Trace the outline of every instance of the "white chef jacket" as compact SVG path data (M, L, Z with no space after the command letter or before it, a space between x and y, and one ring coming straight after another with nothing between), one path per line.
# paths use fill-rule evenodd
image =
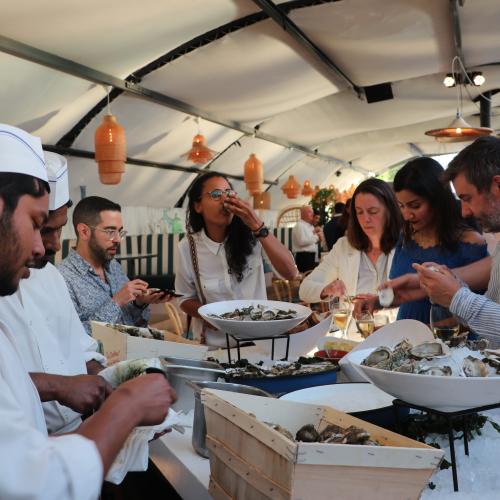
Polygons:
M292 230L292 244L294 252L311 252L318 253L318 245L319 237L314 231L314 226L308 223L301 219L297 223Z
M84 500L97 499L100 492L103 476L102 462L95 443L88 439L78 435L68 435L56 437L48 437L42 406L36 389L25 369L13 342L13 335L5 324L0 322L0 498L12 500L21 499L47 499Z
M94 359L105 365L107 360L96 351L98 343L86 333L76 312L65 282L58 270L50 262L42 269L32 269L28 279L21 280L18 291L10 296L0 298L0 319L15 333L14 340L15 346L21 357L25 368L29 372L42 372L69 376L87 373L86 361ZM80 414L54 401L42 402L49 434L60 434L73 431L81 424Z
M244 271L242 280L238 282L235 276L229 272L224 243L213 242L202 230L192 235L196 245L201 284L207 303L230 300L267 299L261 243L257 242L252 252L247 258L247 265ZM188 238L184 237L179 244L179 262L176 270L175 289L185 296L180 299L180 303L189 299L201 299L198 297L195 273L193 268ZM211 330L205 330L207 344L211 346L226 346L225 334ZM195 338L199 338L202 331L202 321L193 317L192 328Z

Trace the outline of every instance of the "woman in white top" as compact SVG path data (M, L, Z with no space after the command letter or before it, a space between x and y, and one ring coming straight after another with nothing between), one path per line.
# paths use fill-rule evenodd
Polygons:
M378 179L370 178L361 183L352 195L351 216L348 223L347 236L340 238L320 264L312 273L303 280L299 292L300 298L306 302L319 302L328 298L345 294L350 296L369 293L377 293L378 286L386 280L390 270L394 251L401 229L401 214L393 192L388 184Z
M180 300L180 306L182 310L193 317L193 332L195 337L206 341L210 346L225 346L225 335L202 322L198 310L203 304L226 300L249 299L267 299L262 254L264 250L275 270L285 279L291 279L296 276L297 270L291 253L267 229L254 210L239 198L226 178L218 173L210 172L195 180L188 194L189 203L187 217L189 234L179 243L179 259L175 280L176 291L185 295Z

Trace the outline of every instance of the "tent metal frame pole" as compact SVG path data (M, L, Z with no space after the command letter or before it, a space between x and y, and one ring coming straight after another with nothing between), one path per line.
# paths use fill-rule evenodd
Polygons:
M327 155L323 155L308 148L262 132L238 122L222 119L210 113L166 95L144 87L134 82L120 79L113 76L67 59L0 35L0 51L71 75L100 85L109 86L122 90L127 93L138 97L190 115L195 116L231 129L239 131L246 135L251 135L262 140L302 152L307 155L321 159L327 162L339 163L346 167L350 167L347 162ZM368 176L368 171L360 167L352 166L350 168Z
M355 84L332 60L328 55L324 52L296 25L280 7L275 4L270 0L251 0L258 6L277 24L305 49L317 60L327 67L329 74L335 76L331 79L334 84L337 84L339 79L342 81L361 99L363 95L362 89Z
M171 164L155 162L133 158L127 158L125 163L130 165L150 167L166 170L170 170L190 173L193 174L202 174L209 171L219 173L227 178L242 181L244 181L244 176L225 173L213 170L208 170L196 167L188 167ZM47 151L57 153L62 155L94 160L95 156L94 152L70 148L67 148L55 145L48 145L44 144L43 149ZM279 181L264 180L264 184L273 185L277 185Z

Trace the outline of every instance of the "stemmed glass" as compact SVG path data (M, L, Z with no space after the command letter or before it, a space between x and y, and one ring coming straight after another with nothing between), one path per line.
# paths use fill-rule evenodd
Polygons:
M361 311L355 315L356 324L359 332L365 339L373 333L375 328L375 324L374 317L372 313L368 311Z
M347 337L347 329L350 321L351 307L351 303L348 297L343 296L332 298L330 307L335 324L336 324L341 331L343 339Z
M431 304L430 317L430 325L435 337L444 341L448 341L459 334L460 328L460 324L457 319L448 309L437 304Z

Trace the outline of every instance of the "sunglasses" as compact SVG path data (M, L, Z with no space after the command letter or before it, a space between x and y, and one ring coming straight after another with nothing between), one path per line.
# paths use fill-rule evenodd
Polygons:
M227 197L233 197L237 196L237 192L235 190L231 189L215 189L211 191L206 193L207 194L209 195L211 199L217 201L221 199L224 194Z

